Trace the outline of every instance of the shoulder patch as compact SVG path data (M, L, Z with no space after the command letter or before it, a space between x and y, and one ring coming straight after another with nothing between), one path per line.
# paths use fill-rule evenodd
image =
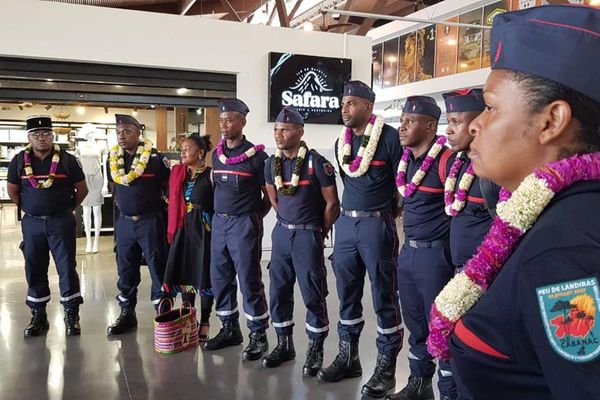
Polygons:
M171 166L170 161L165 155L162 160L164 164L167 168L170 168Z
M594 360L600 356L600 326L597 321L600 316L599 308L600 302L600 290L596 276L582 279L554 284L536 289L541 317L544 324L546 334L551 346L558 355L570 361L582 363Z
M324 164L323 162L323 167L324 171L327 176L333 176L335 172L335 169L333 165L329 162L325 162Z

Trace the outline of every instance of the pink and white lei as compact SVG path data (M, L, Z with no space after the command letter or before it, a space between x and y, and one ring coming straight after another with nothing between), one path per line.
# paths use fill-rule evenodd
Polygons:
M256 153L264 150L265 146L261 144L255 145L251 148L246 151L242 154L237 156L228 158L224 153L225 139L221 139L217 145L216 149L219 161L223 164L229 165L238 164L243 162L254 156Z
M459 152L452 166L448 177L445 183L444 192L445 210L446 214L453 217L459 214L463 209L465 207L468 196L468 192L475 178L475 176L472 163L470 162L458 185L458 189L455 193L456 184L458 175L465 161L462 157L462 152Z
M463 271L455 276L438 295L432 307L427 344L429 353L437 359L450 359L449 340L457 323L469 309L475 305L494 280L506 261L516 248L524 235L533 225L555 195L555 194L579 181L600 180L600 152L588 154L578 155L550 163L544 167L537 169L523 180L513 195L503 189L500 194L500 201L497 207L497 215L490 230L472 258L466 263Z
M405 198L410 197L416 190L439 154L444 148L446 141L446 137L440 135L428 152L419 169L415 174L408 185L406 183L406 175L408 167L408 163L412 152L409 148L405 148L398 167L396 182L400 195Z
M384 120L382 116L371 115L368 123L362 138L361 145L354 160L351 159L352 137L352 129L349 127L344 127L338 140L338 161L345 174L350 177L354 178L362 176L368 171L371 162L377 149L378 144L384 124Z

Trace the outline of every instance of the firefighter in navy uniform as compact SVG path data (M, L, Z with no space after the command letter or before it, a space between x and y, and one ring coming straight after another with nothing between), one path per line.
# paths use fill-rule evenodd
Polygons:
M278 367L282 362L295 359L295 352L292 334L293 330L294 284L297 278L307 312L305 326L309 341L306 360L303 370L304 376L315 376L321 367L323 360L323 344L329 330L329 323L326 304L327 286L323 242L339 213L339 205L333 165L316 151L308 149L302 139L304 132L304 120L295 108L284 107L277 117L274 128L274 136L277 147L277 154L269 158L265 165L265 178L271 203L277 214L277 222L272 234L272 255L270 265L270 306L273 325L277 333L278 345L263 361L264 367Z
M342 117L345 127L335 146L337 159L344 185L341 214L335 225L336 233L333 260L333 266L340 305L340 320L338 324L339 352L331 365L319 371L318 376L322 381L331 382L363 375L359 357L358 342L364 323L362 301L365 273L369 274L373 304L377 318L377 363L374 373L362 388L362 394L372 397L382 397L395 387L395 368L397 355L402 346L403 332L396 283L396 261L398 250L398 239L395 221L398 199L394 176L402 153L396 130L383 123L383 118L372 115L375 93L361 81L352 81L345 84L342 102Z
M23 236L22 249L25 260L25 269L28 288L26 304L30 307L33 317L24 332L24 336L38 336L49 328L46 310L46 305L51 299L48 280L49 252L52 254L59 277L60 296L61 302L64 306L66 331L67 336L80 334L79 313L79 306L83 301L80 291L80 283L76 268L76 246L75 219L72 212L83 200L88 192L84 174L74 156L54 145L54 134L50 117L46 116L33 116L26 119L29 144L26 149L15 156L9 166L7 181L9 197L25 214L21 222Z
M600 81L591 78L600 68L600 10L592 7L551 5L496 15L491 33L492 71L486 81L484 92L486 110L469 126L474 137L470 155L476 173L497 183L512 193L511 202L498 209L500 218L523 232L522 221L529 220L532 225L514 246L507 242L507 228L491 229L492 236L481 244L489 253L500 240L511 251L502 257L503 265L479 300L457 322L450 344L452 365L460 387L465 387L474 400L502 400L507 399L552 400L598 399L600 391L600 221L597 214L600 198ZM535 181L546 180L547 189L532 188L533 182L529 176L536 169L550 175L539 175ZM541 206L532 200L548 189L555 195ZM472 267L467 263L469 271L483 271L488 269ZM520 220L513 216L522 211Z
M161 300L170 296L161 290L166 266L167 251L166 242L166 231L162 207L162 195L167 192L170 169L168 160L158 153L150 141L141 139L141 124L132 116L116 114L116 131L118 143L111 151L107 162L108 178L119 213L115 226L117 268L119 277L117 285L120 292L116 298L121 308L121 312L115 323L107 328L108 335L118 335L134 329L137 325L136 312L138 286L141 280L140 271L142 259L147 263L152 281L151 290L151 300L157 310Z
M456 156L457 176L447 180L446 195L446 214L452 216L450 227L450 246L453 264L460 271L465 262L472 256L491 226L492 218L487 202L489 198L498 199L499 187L491 182L485 182L471 171L473 167L469 158L469 147L474 137L469 133L469 125L485 108L482 89L470 89L445 93L443 97L446 105L448 125L446 132L448 136L448 142ZM459 191L461 187L465 190L464 201L460 201L463 196ZM490 201L494 206L497 201Z
M426 348L428 329L429 310L433 301L439 292L454 274L449 245L450 217L444 212L444 185L454 159L452 151L441 143L445 139L435 136L441 111L434 99L426 96L414 96L408 98L404 107L399 129L400 141L409 157L399 168L399 185L405 185L403 226L405 238L398 260L398 286L403 318L410 333L409 340L409 357L410 373L408 383L400 392L387 398L398 400L434 400L431 380L436 368ZM449 364L440 363L438 385L442 399L456 399L456 389ZM401 173L405 173L405 182L400 182ZM429 164L430 157L435 160Z
M223 137L213 155L213 179L215 187L215 214L213 218L211 250L211 280L216 306L216 314L221 319L222 327L216 336L204 343L204 350L215 350L240 344L244 341L240 330L237 297L236 273L239 277L239 283L244 303L244 310L250 332L250 341L242 354L244 360L259 360L268 349L266 331L269 316L260 263L262 249L263 219L270 209L270 203L266 190L264 178L264 162L268 158L263 145L255 146L247 140L242 131L246 123L246 116L249 110L245 103L238 99L224 99L218 102L219 112L219 124Z

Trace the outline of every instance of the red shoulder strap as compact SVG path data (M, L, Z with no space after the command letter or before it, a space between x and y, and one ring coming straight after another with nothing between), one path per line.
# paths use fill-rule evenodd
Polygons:
M444 186L447 176L447 162L450 157L453 153L452 149L446 148L443 152L439 160L438 167L438 172L440 181Z

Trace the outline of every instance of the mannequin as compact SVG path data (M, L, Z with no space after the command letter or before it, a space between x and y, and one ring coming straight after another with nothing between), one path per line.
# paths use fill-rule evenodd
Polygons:
M92 124L86 124L81 128L78 136L87 140L79 142L76 153L85 175L87 184L89 189L89 193L82 203L84 228L86 235L86 253L97 253L98 249L100 232L102 224L102 216L101 207L104 201L103 197L107 192L107 179L105 161L107 153L106 146L96 142L95 137L97 133L96 127ZM93 215L94 239L92 243L92 217Z

